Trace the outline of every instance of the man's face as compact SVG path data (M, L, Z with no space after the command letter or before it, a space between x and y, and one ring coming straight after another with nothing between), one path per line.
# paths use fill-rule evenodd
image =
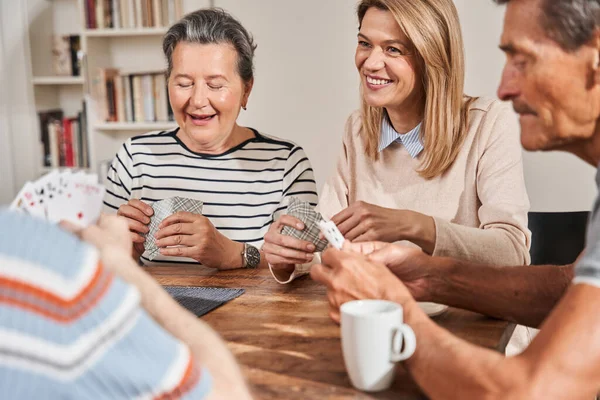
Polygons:
M548 38L540 23L541 4L543 0L513 0L508 3L500 46L507 58L498 92L499 99L512 101L514 109L520 116L522 146L528 150L547 150L564 148L588 139L594 134L600 113L600 93L595 71L598 65L598 51L595 39L572 52L565 51L555 42Z

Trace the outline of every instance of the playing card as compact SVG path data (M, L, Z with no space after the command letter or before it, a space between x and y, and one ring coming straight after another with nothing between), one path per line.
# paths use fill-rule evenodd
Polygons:
M307 202L292 196L286 213L295 217L303 222L305 226L304 230L301 231L285 225L281 233L285 235L291 236L299 239L308 241L313 243L316 248L316 252L321 252L326 248L328 241L319 238L320 231L319 222L323 220L322 216Z
M169 216L179 211L184 211L196 214L202 214L203 201L186 198L177 197L173 197L156 202L152 206L154 212L149 225L149 231L146 235L145 248L145 254L148 259L152 260L159 255L159 249L156 245L155 235L161 222Z
M23 212L27 212L25 205L26 200L25 193L33 193L33 184L27 181L18 194L10 205L8 210Z
M342 249L343 244L345 240L344 236L341 233L333 221L325 221L323 220L318 223L321 231L330 244L338 250Z
M59 174L59 171L52 171L46 175L31 184L28 191L27 189L23 194L23 199L24 197L23 205L26 211L33 216L45 219L47 218L47 209L48 199L52 198L56 189L56 180Z
M105 191L104 187L98 184L88 183L88 179L84 179L81 177L73 177L77 180L72 180L66 185L63 194L48 202L48 219L52 222L58 222L64 220L83 226L87 226L96 222L100 215Z

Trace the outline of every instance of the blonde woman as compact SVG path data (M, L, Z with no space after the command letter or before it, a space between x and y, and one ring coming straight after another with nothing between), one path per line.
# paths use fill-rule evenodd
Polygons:
M463 45L457 12L451 0L362 0L357 7L359 29L355 61L361 80L362 108L348 119L336 170L323 188L318 207L324 217L333 220L349 241L409 241L435 256L449 256L496 265L528 264L530 235L527 225L529 202L524 183L518 125L507 105L493 99L464 96L464 64ZM262 248L275 278L283 284L309 272L311 264L319 261L310 243L279 234L284 225L303 229L301 222L289 216L283 216L269 228Z

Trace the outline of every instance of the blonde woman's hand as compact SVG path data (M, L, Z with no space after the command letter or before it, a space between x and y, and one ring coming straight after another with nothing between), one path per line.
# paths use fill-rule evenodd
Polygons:
M305 228L304 224L298 219L289 215L282 215L278 220L272 223L267 233L264 238L264 242L262 249L269 264L274 270L286 270L289 272L293 271L295 264L303 264L312 261L315 247L311 242L284 235L281 232L284 226L288 226L301 231Z
M352 242L379 241L390 243L403 240L412 241L428 253L432 253L435 247L435 224L432 217L409 210L401 210L382 207L364 202L359 201L354 203L334 216L331 220L335 223L344 237Z

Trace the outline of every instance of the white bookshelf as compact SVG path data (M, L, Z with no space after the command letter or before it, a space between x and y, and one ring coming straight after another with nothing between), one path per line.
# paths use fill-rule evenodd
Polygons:
M36 76L32 78L32 80L34 85L52 85L56 86L61 85L84 85L84 78L80 76Z
M86 29L83 34L88 37L119 37L142 36L162 36L167 32L168 28L164 28L152 28L130 29Z
M165 130L173 129L177 126L175 122L169 121L164 122L113 122L99 123L95 125L95 129L99 131L142 131Z

